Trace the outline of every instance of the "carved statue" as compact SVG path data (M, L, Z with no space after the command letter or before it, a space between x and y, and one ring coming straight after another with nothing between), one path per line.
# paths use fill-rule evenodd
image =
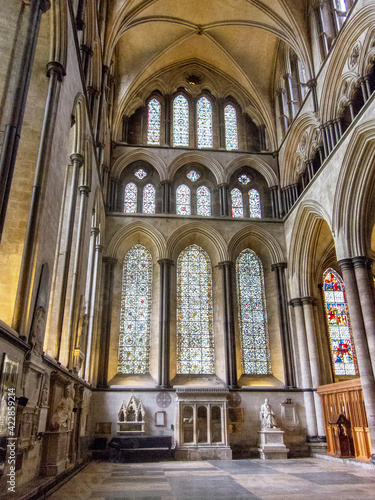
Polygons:
M40 306L36 311L30 336L30 342L35 353L41 355L43 351L43 344L45 324L46 314L44 307Z
M42 392L41 402L44 407L48 406L48 402L49 390L48 383L46 382L43 387Z
M51 424L52 429L59 430L61 429L66 430L70 430L73 410L74 406L74 391L73 384L70 384L65 387L64 396L59 403L53 416L52 415Z
M274 415L274 413L269 402L268 398L266 398L264 403L261 406L260 413L261 427L265 429L273 428L277 427Z

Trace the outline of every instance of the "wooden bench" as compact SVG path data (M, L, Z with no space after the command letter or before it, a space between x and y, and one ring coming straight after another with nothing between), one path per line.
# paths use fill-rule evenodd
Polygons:
M132 436L130 437L114 437L108 445L114 452L113 459L117 461L147 461L168 459L172 459L174 455L174 451L172 448L172 436Z

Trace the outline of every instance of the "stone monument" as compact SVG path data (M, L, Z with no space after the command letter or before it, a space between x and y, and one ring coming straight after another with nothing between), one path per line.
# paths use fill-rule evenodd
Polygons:
M284 443L284 432L277 425L274 413L267 397L261 406L260 411L261 431L259 431L260 437L260 444L258 450L262 459L286 459L289 450Z

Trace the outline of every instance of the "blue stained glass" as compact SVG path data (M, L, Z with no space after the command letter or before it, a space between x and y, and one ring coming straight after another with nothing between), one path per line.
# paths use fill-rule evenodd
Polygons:
M160 145L160 129L161 107L160 103L155 97L149 101L148 106L148 122L147 139L147 143L149 144Z
M211 214L211 196L210 191L206 186L202 186L197 189L197 215L206 216L210 216Z
M139 244L136 245L125 255L123 269L122 294L121 304L119 345L118 360L118 372L128 374L143 374L149 372L149 360L151 317L152 279L152 260L151 255L146 248Z
M225 127L226 149L229 150L233 150L238 149L238 134L237 127L236 110L232 105L228 104L224 110Z
M148 184L144 187L143 192L143 206L142 211L143 213L154 214L155 212L155 188L152 184Z
M323 277L324 283L323 290L325 305L325 311L330 341L331 357L334 369L336 375L358 375L357 363L348 308L347 303L344 282L337 272L330 268L325 271Z
M137 187L133 182L129 183L125 186L124 201L124 213L136 213L137 209Z
M249 249L246 249L240 253L236 263L238 310L240 328L242 372L245 374L271 374L271 369L267 321L265 296L263 270L262 264L255 252Z
M178 95L173 102L173 146L189 146L189 107L187 99L182 95Z
M176 193L176 213L179 215L190 215L191 213L191 195L189 187L183 184L177 188Z
M239 182L243 185L245 185L249 183L250 181L250 179L246 174L242 174L238 179Z
M261 218L261 213L260 196L257 190L253 189L249 191L249 203L250 217L257 218Z
M213 145L212 120L212 106L210 101L205 97L201 97L197 103L197 140L198 148L211 148Z
M213 308L212 303L212 269L210 260L206 252L197 245L191 245L180 253L177 263L177 374L214 374L214 369Z
M187 175L187 177L190 181L195 182L200 178L200 174L194 170L191 170Z
M232 215L232 217L238 218L242 218L244 217L243 206L243 199L241 191L237 188L234 188L231 192Z

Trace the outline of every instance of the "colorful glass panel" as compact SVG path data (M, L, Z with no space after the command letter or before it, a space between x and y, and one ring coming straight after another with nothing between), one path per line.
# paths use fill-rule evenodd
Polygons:
M229 150L233 150L238 149L238 134L237 127L236 110L232 105L228 104L224 110L225 127L226 149Z
M204 216L210 216L211 214L211 196L210 191L206 186L202 186L198 188L196 193L197 197L197 215Z
M214 369L213 309L212 302L212 269L210 260L206 252L197 245L191 245L180 253L177 263L177 374L214 374Z
M243 199L241 191L237 188L234 188L231 192L232 215L232 217L241 218L245 217L244 216L243 207Z
M258 191L254 189L251 189L248 194L249 196L249 205L250 217L255 218L261 218L261 213L260 196Z
M148 174L141 168L137 170L134 175L140 180L141 180Z
M238 179L238 180L242 185L246 185L250 182L250 178L245 174L242 174Z
M173 102L173 146L189 146L189 107L187 99L182 95L178 95Z
M137 209L137 187L133 182L129 183L125 186L124 201L124 213L136 213Z
M191 215L191 193L189 187L183 184L177 188L176 193L176 213L179 215Z
M143 192L143 206L142 211L143 213L154 214L155 212L155 188L152 184L148 184L144 187Z
M210 100L205 97L201 97L197 102L197 142L198 148L211 148L213 145L212 120L212 106Z
M194 170L191 170L187 175L187 177L190 181L195 182L200 178L200 174Z
M148 106L148 119L147 140L147 144L151 144L158 145L160 144L160 128L161 110L161 106L159 101L155 97L149 101Z
M246 249L238 256L236 264L238 310L240 330L242 372L245 374L271 374L271 369L267 321L264 283L263 268L261 261L254 251Z
M326 317L330 341L331 355L334 370L336 375L357 375L358 371L355 351L347 303L346 298L344 282L337 272L330 268L325 271L323 278L323 292L324 296Z
M152 279L152 258L150 252L144 247L138 244L131 248L124 258L120 323L119 349L118 358L118 372L129 374L143 374L149 372L149 360L151 317Z

